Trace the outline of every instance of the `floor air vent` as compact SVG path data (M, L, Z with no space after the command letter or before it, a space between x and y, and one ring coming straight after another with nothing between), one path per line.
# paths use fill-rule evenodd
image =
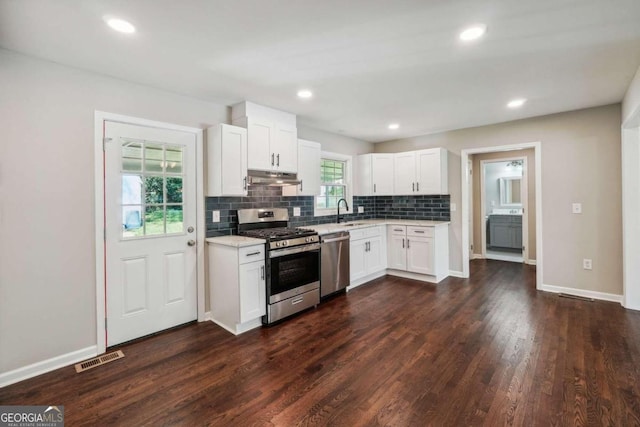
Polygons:
M559 297L562 297L567 298L580 300L590 302L594 302L594 299L580 296L574 295L569 294L559 293Z
M124 357L124 353L120 350L114 352L102 355L77 364L75 366L76 372L79 373L102 365L110 362L116 360L120 359Z

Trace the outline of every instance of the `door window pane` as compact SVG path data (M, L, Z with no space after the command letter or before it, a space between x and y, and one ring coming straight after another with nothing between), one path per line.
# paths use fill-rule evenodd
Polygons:
M123 230L123 237L138 237L144 235L144 229L142 215L142 205L136 206L122 206Z
M145 179L145 203L150 204L159 204L163 203L164 199L163 177L159 176L146 176Z
M165 233L164 222L164 206L146 206L145 211L145 235L157 235Z
M166 234L177 233L182 233L184 228L183 225L183 205L171 205L167 206L166 215Z
M149 144L145 144L145 172L163 172L164 160L164 150L162 145Z
M166 177L166 185L167 203L182 203L183 199L182 195L183 187L183 181L182 177Z
M142 145L140 142L126 141L122 144L122 171L131 171L138 172L142 170Z
M166 173L182 173L182 168L183 156L182 147L176 146L166 146Z
M122 175L122 205L128 205L133 204L138 205L142 204L142 175Z

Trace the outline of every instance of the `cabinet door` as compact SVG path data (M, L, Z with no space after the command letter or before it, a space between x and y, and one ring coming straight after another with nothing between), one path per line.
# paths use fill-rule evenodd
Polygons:
M366 249L366 239L362 239L364 240L352 241L350 243L350 275L351 283L367 275L366 265L367 267L366 258L367 254Z
M320 172L321 150L321 144L309 141L299 140L298 149L298 176L301 181L299 188L298 195L320 195Z
M406 247L406 237L403 235L396 235L390 234L388 237L388 268L396 269L401 270L406 270L407 266Z
M428 150L421 150L416 152L416 162L417 166L416 171L418 187L417 194L444 194L442 187L442 183L441 178L442 174L441 165L441 149L430 149Z
M221 162L219 163L221 168L221 196L247 196L247 133L246 129L228 125L222 125L221 148Z
M265 269L263 260L239 265L240 306L240 324L251 320L256 319L266 314L266 296Z
M274 127L272 122L257 120L249 118L247 123L248 141L248 169L259 170L264 170L268 171L273 169L272 162L272 153L273 155L273 165L275 165L275 155L271 148L271 145L274 139Z
M522 226L519 224L512 224L513 241L513 245L512 247L516 249L522 248Z
M500 247L509 248L513 247L513 233L511 224L496 221L492 221L490 224L490 241L492 247Z
M272 146L272 151L275 155L275 170L286 172L296 173L298 170L298 150L297 129L276 125L275 130L275 137Z
M412 237L408 239L407 260L407 271L423 274L434 274L434 266L435 262L434 253L434 243L433 238L429 237Z
M394 154L372 154L372 173L373 195L393 195L394 189L393 179L394 177Z
M416 190L415 186L416 182L416 159L415 152L407 152L403 153L398 153L394 155L394 195L409 195L416 194Z
M375 273L382 270L386 268L386 262L384 258L385 251L383 250L381 237L373 237L368 240L368 249L366 259L366 270L367 274Z

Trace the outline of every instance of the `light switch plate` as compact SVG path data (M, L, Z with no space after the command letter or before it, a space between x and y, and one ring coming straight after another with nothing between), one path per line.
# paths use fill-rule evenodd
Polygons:
M220 222L220 211L219 211L215 210L217 211L212 211L212 222Z
M582 212L582 207L581 203L573 203L572 206L572 213L577 214L581 214Z
M592 270L592 260L590 259L583 259L583 269L588 270Z
M358 206L358 213L364 213L364 207L362 206Z
M293 216L297 217L301 215L301 212L300 207L294 207L293 210Z
M457 207L455 203L451 203L450 206L450 210L451 212L455 212L457 209Z

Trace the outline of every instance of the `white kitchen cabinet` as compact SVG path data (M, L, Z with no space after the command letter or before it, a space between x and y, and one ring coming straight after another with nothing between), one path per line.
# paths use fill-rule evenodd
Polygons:
M208 242L209 260L209 274L211 318L215 323L236 335L262 325L261 317L266 314L265 250L264 244L240 247Z
M447 165L448 160L447 149L435 148L408 152L394 153L394 195L439 195L448 193L448 170Z
M225 124L221 124L207 129L207 195L211 197L220 196L247 196L247 130L240 127Z
M248 102L243 102L232 107L232 124L247 128L248 148L248 169L255 170L296 173L298 169L298 161L297 148L298 150L296 119L295 115Z
M433 227L394 225L388 225L388 262L389 274L423 280L439 282L449 275L448 270L448 226L444 225ZM416 273L413 275L406 275L399 272ZM423 276L430 276L428 280Z
M361 155L357 156L357 177L354 194L360 196L385 195L394 195L394 155L390 153L374 153Z
M386 236L384 232L385 226L374 226L350 231L350 274L351 288L357 286L374 278L384 275L387 257L386 252Z
M390 225L388 228L388 268L392 269L407 270L406 232L406 226Z
M320 187L321 183L320 179L321 145L315 142L299 139L298 142L298 179L302 182L298 186L287 186L283 187L282 192L283 196L310 195L315 196L320 194Z

